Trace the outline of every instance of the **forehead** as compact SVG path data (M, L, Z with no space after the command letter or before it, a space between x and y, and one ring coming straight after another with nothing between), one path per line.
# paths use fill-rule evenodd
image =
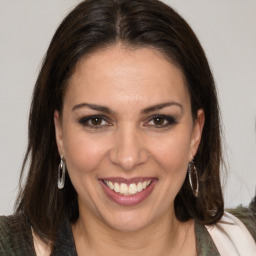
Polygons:
M65 98L78 102L81 101L96 101L100 104L106 103L106 99L124 102L128 103L138 101L158 104L159 101L178 100L188 100L188 92L183 74L181 70L169 60L158 50L146 47L142 48L128 48L119 44L95 52L82 58L77 64L68 84Z

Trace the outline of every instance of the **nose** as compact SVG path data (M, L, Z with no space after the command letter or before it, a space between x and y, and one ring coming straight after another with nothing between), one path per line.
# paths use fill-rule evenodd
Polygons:
M126 127L125 129L119 130L115 136L113 146L110 151L110 159L113 164L118 165L123 169L127 171L133 170L136 167L146 162L150 156L149 152L146 148L145 143L143 143L143 139L140 133L131 127Z

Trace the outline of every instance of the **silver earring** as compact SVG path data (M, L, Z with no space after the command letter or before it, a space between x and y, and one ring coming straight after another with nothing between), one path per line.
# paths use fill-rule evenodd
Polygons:
M197 197L198 197L199 191L199 185L198 174L197 169L193 160L190 162L189 163L188 168L188 172L189 182L194 196Z
M61 155L61 158L60 163L58 169L58 179L57 186L58 184L58 189L60 189L64 188L65 182L65 176L66 168L65 161L63 155Z

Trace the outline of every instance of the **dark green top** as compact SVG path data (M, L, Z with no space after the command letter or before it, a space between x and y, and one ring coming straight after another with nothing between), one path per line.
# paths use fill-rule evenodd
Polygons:
M0 217L0 255L3 256L22 256L26 255L31 256L36 256L35 252L31 229L29 222L23 215L6 216ZM70 223L68 219L65 219L62 224L60 229L58 232L56 240L54 244L53 250L51 255L58 256L76 256L77 254L73 237ZM197 256L218 256L220 255L212 239L204 225L196 223L195 228L197 251ZM234 210L230 210L230 212L241 220L246 226L256 241L256 206L250 205L254 207L248 208L239 207Z

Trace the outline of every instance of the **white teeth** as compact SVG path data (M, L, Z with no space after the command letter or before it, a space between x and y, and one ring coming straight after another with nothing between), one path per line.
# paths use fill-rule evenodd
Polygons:
M134 195L143 190L150 185L151 181L152 180L148 180L143 182L138 182L137 184L133 183L132 183L128 185L124 183L120 183L108 181L104 181L107 186L112 190L113 190L117 193L119 193L123 195Z
M112 182L110 181L108 181L108 185L111 190L115 189L114 188L114 186Z
M107 181L105 182L111 190L114 190L114 186L112 182L111 181Z
M120 192L120 188L118 183L114 183L114 190L116 193ZM108 185L108 184L107 183L107 185Z
M127 194L128 192L128 188L127 184L121 183L120 188L120 193L123 194Z
M139 182L137 185L137 191L140 192L143 190L142 182Z
M137 188L136 184L132 183L134 184L130 184L129 187L129 194L136 194L137 192Z

